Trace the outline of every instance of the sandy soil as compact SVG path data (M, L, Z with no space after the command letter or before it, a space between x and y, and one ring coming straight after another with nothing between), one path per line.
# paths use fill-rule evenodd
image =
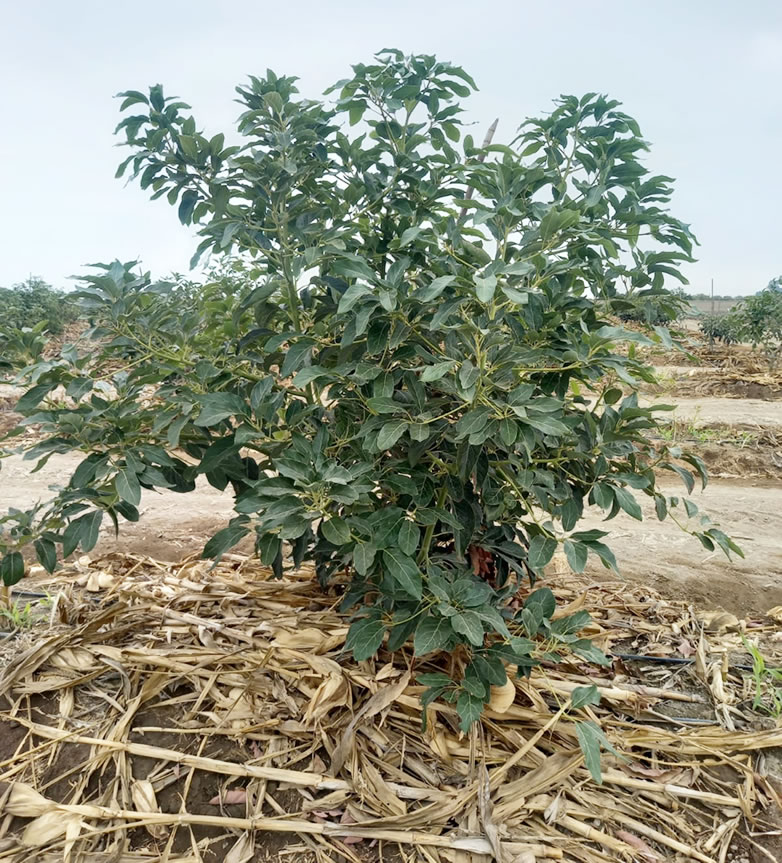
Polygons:
M601 513L591 511L582 524L584 529L598 527L612 531L608 540L617 555L622 577L633 583L648 583L667 595L685 595L701 605L720 606L736 614L760 613L782 602L782 486L765 481L714 480L703 494L694 494L699 507L719 523L745 548L746 560L727 561L721 553L707 553L696 540L681 531L672 522L659 523L649 507L646 520L640 523L623 514L604 524ZM232 511L232 498L203 482L196 492L184 495L145 492L141 506L142 519L136 524L124 523L118 539L108 524L93 555L112 550L142 553L163 560L175 560L199 550L208 536L228 521ZM0 513L10 506L23 508L49 496L52 485L66 483L79 460L75 455L54 456L40 472L30 475L31 464L16 456L3 460L0 475ZM598 562L589 566L597 578L608 574ZM682 490L678 483L665 481L670 494Z
M693 420L696 425L727 424L737 426L782 426L782 401L768 401L760 399L743 399L723 398L707 396L692 398L673 395L660 394L655 396L644 396L640 402L645 405L660 404L676 404L678 409L671 415L679 419Z
M778 483L763 481L717 480L712 481L704 492L695 492L692 499L739 544L745 555L745 559L735 558L731 562L720 552L707 552L696 539L683 532L672 521L658 522L651 505L643 505L645 520L639 523L623 513L610 522L603 522L601 513L591 511L578 527L608 529L611 534L606 540L615 552L622 577L634 584L649 583L663 595L690 599L696 604L707 607L722 607L736 615L759 614L782 603L782 489ZM662 487L670 494L681 493L681 484L666 481ZM590 564L590 570L601 577L607 572L598 564Z

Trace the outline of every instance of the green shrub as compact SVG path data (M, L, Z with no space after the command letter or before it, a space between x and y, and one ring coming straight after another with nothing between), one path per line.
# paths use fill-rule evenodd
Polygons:
M717 341L727 345L738 343L742 338L743 323L735 310L722 314L709 314L702 317L699 323L700 330L709 340L711 346Z
M777 368L782 350L782 293L775 288L772 283L766 289L742 301L724 315L707 315L701 320L700 329L708 338L711 344L716 340L728 345L740 342L747 342L762 353L771 371Z
M527 121L512 144L481 147L462 133L460 103L475 86L465 71L432 58L390 51L335 86L336 106L298 99L294 79L267 74L239 88L241 145L202 134L183 103L164 96L161 86L122 94L135 113L120 124L132 152L124 164L143 187L177 205L181 222L200 226L200 253L243 255L247 266L203 289L177 282L157 284L129 264L113 263L86 277L81 297L103 348L83 356L70 352L27 373L31 386L17 408L48 434L29 456L80 449L86 456L58 498L32 512L8 516L0 545L7 584L24 575L20 549L33 541L43 566L54 568L58 555L94 547L102 518L136 520L142 489L193 490L197 476L234 491L236 516L206 544L205 556L218 557L246 536L275 574L312 560L323 583L338 573L350 573L341 608L355 616L346 643L358 661L411 642L416 655L456 650L453 675L426 676L427 701L440 695L455 702L465 728L480 714L492 684L504 682L506 662L527 674L541 652L554 661L558 651L600 663L606 658L578 633L589 619L583 612L553 621L554 598L546 588L512 602L561 547L575 572L583 570L591 554L611 568L616 565L602 530L576 530L586 504L642 518L635 491L652 500L660 519L682 502L659 491L655 471L674 471L692 489L703 462L651 443L658 413L616 387L654 379L632 348L651 339L606 323L619 284L660 290L663 275L691 257L690 230L660 207L671 195L668 179L649 175L639 158L647 150L636 123L604 96L563 97L550 115ZM736 549L724 533L700 521L694 531L706 548ZM128 349L135 357L113 376L114 393L96 380ZM70 399L49 395L60 384ZM687 516L698 509L686 498Z
M749 342L753 348L762 352L771 370L776 369L782 352L782 292L772 286L746 299L740 304L739 311L743 339Z
M52 335L61 333L65 325L74 321L77 316L77 308L70 294L55 289L39 278L32 277L27 280L10 288L0 288L0 327L14 329L31 328L42 322L46 323L46 328Z

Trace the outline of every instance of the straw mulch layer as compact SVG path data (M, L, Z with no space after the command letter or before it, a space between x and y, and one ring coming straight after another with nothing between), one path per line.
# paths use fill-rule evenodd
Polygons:
M761 352L751 351L744 345L730 347L699 345L691 348L691 358L680 352L668 352L664 354L649 354L648 361L657 366L663 366L667 363L676 367L681 367L694 364L689 373L677 371L672 382L663 380L659 388L652 387L651 391L673 393L684 396L711 395L739 398L752 398L775 399L782 396L782 369L771 369Z
M231 555L213 570L197 559L173 566L139 558L110 556L45 583L52 596L49 623L0 644L0 861L83 861L87 863L310 860L534 863L540 861L773 860L779 829L778 750L782 727L753 713L741 634L749 631L770 657L781 648L774 619L745 623L723 614L698 615L686 606L619 584L586 584L564 575L549 582L569 611L587 607L595 618L589 634L604 650L679 662L616 659L611 671L574 662L543 668L496 693L492 706L473 735L460 735L454 708L438 703L429 708L427 728L423 732L416 672L444 667L446 656L415 662L409 652L357 664L342 652L347 626L336 610L339 588L325 596L307 571L274 582L258 563ZM575 720L596 720L622 758L603 753L603 785L591 780L577 743ZM600 706L568 711L570 690L591 681L603 692Z

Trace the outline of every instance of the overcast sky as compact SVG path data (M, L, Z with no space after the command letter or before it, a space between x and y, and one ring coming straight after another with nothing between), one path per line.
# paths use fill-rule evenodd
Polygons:
M429 53L462 65L475 77L480 89L467 106L478 138L495 115L501 117L496 141L508 140L521 119L546 110L558 94L601 91L621 100L652 145L649 168L676 177L673 213L691 224L700 240L699 262L688 269L693 291L705 290L714 276L716 293L751 293L782 272L782 2L778 0L473 0L292 0L232 0L136 0L126 3L86 0L0 0L0 286L37 274L59 287L90 262L138 258L158 276L186 268L197 241L177 220L175 209L112 177L123 151L114 148L113 129L118 119L116 92L159 82L192 105L198 123L211 134L231 127L238 112L232 89L247 76L267 69L299 76L301 93L314 97L384 46Z

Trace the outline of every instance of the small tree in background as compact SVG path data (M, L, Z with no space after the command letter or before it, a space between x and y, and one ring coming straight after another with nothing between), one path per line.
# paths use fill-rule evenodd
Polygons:
M772 280L765 289L739 302L727 313L720 315L707 315L701 320L700 327L702 333L708 337L711 345L716 340L728 345L744 342L750 344L754 350L760 351L768 365L770 371L776 370L782 353L782 293L775 285L776 280Z
M131 152L120 169L177 208L181 222L199 226L199 255L240 255L245 264L232 276L180 303L181 283L155 283L131 264L114 263L85 278L81 301L99 321L97 353L64 349L61 357L20 370L30 387L17 408L47 434L27 455L44 460L56 452L82 451L86 456L55 501L6 519L1 573L8 584L23 575L22 547L33 542L42 564L52 570L59 555L94 547L103 518L136 520L142 488L192 492L198 476L235 493L236 516L206 544L205 555L217 558L246 536L275 573L311 560L324 584L337 573L350 573L342 608L355 614L346 643L358 660L412 641L416 655L459 648L453 674L428 676L429 699L441 695L455 700L465 728L479 715L492 685L505 681L505 662L525 671L535 664L538 640L597 662L606 659L577 633L589 618L582 612L553 622L554 598L546 588L510 603L562 546L573 571L581 572L591 554L615 567L603 530L577 531L586 504L642 519L635 492L652 502L660 519L681 502L657 489L657 471L678 473L691 491L701 460L652 443L657 411L640 406L634 390L653 375L633 351L650 339L608 324L602 313L626 302L624 288L657 290L691 255L691 232L663 208L671 193L668 178L649 175L640 158L647 148L635 121L604 96L562 97L551 114L524 122L512 144L478 147L462 128L460 102L475 86L464 70L429 56L387 51L334 87L335 105L298 98L294 79L269 73L240 87L239 144L203 134L186 105L157 87L124 93L122 108L135 111L119 124ZM706 548L737 549L721 531L701 522L694 531ZM130 350L133 359L107 379L104 369Z
M782 292L773 286L773 280L765 290L746 299L739 305L737 312L740 320L742 340L748 341L754 349L761 351L771 371L777 368L782 350Z
M1 330L31 328L43 322L50 333L57 335L62 332L64 326L76 320L79 312L70 294L55 289L40 278L32 276L23 282L14 285L10 288L0 288L0 326Z

